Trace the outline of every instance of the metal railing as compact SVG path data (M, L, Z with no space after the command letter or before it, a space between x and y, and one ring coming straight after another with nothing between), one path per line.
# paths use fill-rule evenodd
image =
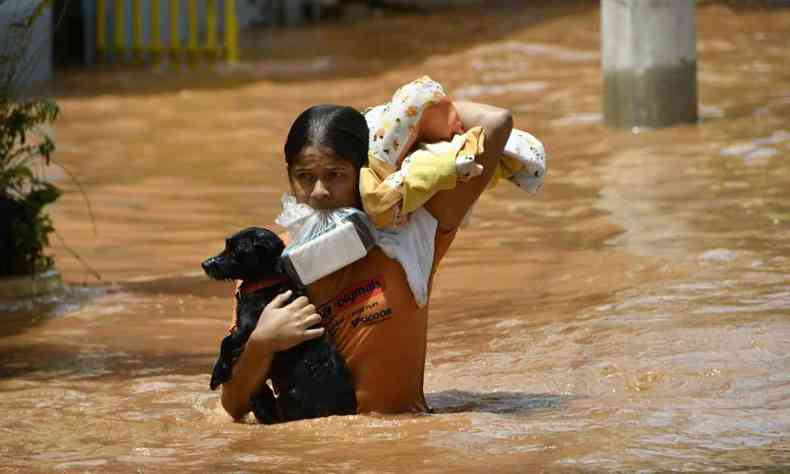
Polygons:
M203 16L199 11L199 0L161 0L168 3L165 16L159 0L135 0L96 0L96 48L99 61L107 62L137 62L152 61L156 62L166 59L175 61L204 59L213 60L223 59L231 63L239 61L238 28L235 0L222 0L224 11L221 19L218 10L219 0L203 0L200 4L203 8ZM167 42L163 41L163 27L170 33ZM186 2L186 15L183 15L182 2ZM220 42L220 25L224 39ZM181 34L186 25L186 35ZM131 25L131 32L126 31Z

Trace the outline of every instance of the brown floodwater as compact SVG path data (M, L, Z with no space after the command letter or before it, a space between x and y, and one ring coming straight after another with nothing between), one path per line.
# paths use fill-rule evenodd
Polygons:
M657 130L615 131L602 125L598 8L585 2L511 2L485 12L468 10L442 15L390 15L361 22L252 33L244 37L246 61L237 66L97 68L62 72L55 86L63 114L55 128L59 161L80 180L91 208L65 172L47 171L67 193L50 211L59 234L85 265L52 236L56 264L72 287L63 295L0 305L0 449L3 471L148 472L395 472L785 471L790 463L790 9L736 10L707 1L698 11L700 123ZM245 225L272 223L286 184L281 148L292 119L308 105L331 102L363 107L383 102L397 86L425 73L443 82L454 96L512 108L517 126L536 133L551 154L545 191L531 197L506 184L485 195L439 269L430 318L425 390L435 415L334 417L275 426L231 422L218 407L218 393L208 390L208 373L231 315L231 288L203 277L199 262L219 249L225 236Z

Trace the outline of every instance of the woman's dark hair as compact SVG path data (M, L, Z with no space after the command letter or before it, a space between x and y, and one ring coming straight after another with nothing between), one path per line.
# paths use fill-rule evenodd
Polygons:
M357 170L368 164L368 146L369 134L366 120L363 115L351 107L334 105L318 105L309 108L300 114L291 126L284 149L286 161L289 171L295 159L306 145L327 146L340 158L352 163Z

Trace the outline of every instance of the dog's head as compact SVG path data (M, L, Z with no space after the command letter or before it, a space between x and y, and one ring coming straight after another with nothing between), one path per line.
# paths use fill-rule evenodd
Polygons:
M219 280L238 280L253 281L283 274L280 262L280 257L285 247L283 241L274 233L266 229L255 227L250 227L239 232L226 239L225 249L219 254L204 261L201 266L209 277Z

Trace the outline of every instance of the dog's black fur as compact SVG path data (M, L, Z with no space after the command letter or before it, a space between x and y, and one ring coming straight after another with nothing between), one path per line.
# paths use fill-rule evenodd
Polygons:
M307 341L293 348L275 354L269 375L278 394L277 398L265 383L249 400L258 422L267 424L332 415L355 414L357 406L355 393L351 375L342 357L327 332L323 337ZM304 294L304 288L297 287L285 273L279 259L285 246L279 237L267 229L250 227L235 234L226 240L226 247L221 253L204 261L202 266L207 275L218 280L241 280L245 282L257 282L271 278L281 278L282 283L245 293L239 291L237 297L236 325L231 334L222 340L219 358L214 367L210 384L212 391L231 378L233 364L240 356L266 305L277 295L289 289L293 291L292 299Z

